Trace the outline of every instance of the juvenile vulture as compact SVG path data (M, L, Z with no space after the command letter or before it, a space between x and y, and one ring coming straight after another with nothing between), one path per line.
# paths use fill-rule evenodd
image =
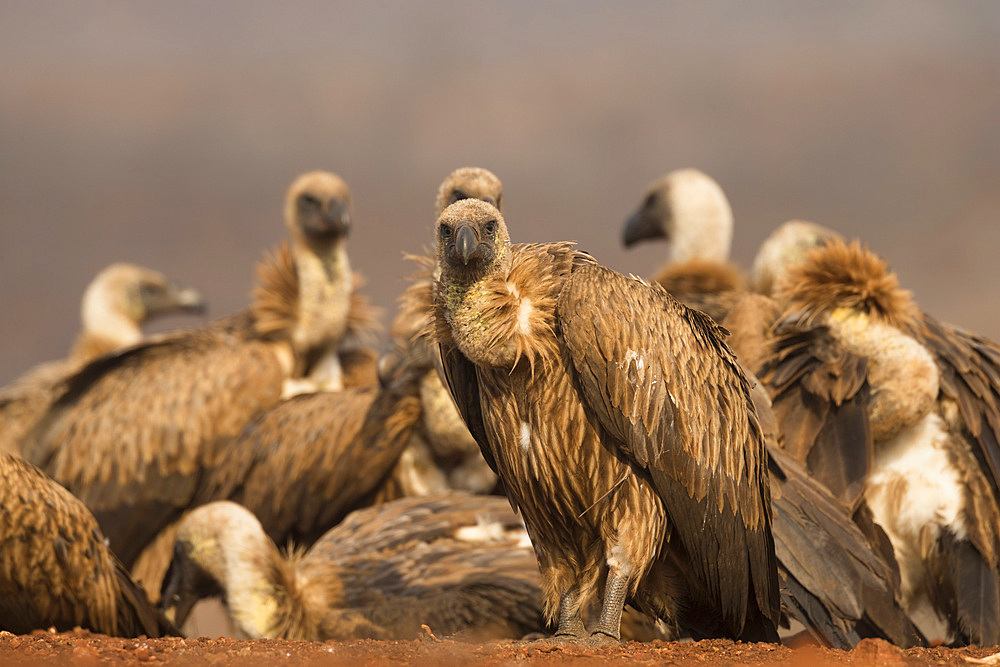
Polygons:
M300 548L282 555L251 513L235 503L218 502L195 509L184 520L178 532L175 555L162 591L164 604L175 609L177 622L182 623L196 599L222 593L235 626L250 637L278 637L317 640L361 638L411 639L421 635L423 624L439 637L458 634L466 639L517 638L543 628L537 573L531 551L520 544L523 534L521 524L502 498L457 494L407 499L355 512L306 551Z
M725 316L732 304L746 289L743 274L728 261L733 231L733 216L730 205L720 186L702 171L688 168L673 171L660 178L649 187L639 207L626 221L623 233L623 243L627 247L644 240L662 238L669 240L671 249L669 261L653 279L674 297L689 307L705 312L718 322Z
M678 303L662 288L606 269L568 243L511 245L503 217L495 207L477 200L463 200L450 205L437 220L436 250L440 275L436 285L436 331L446 384L485 457L498 474L512 504L522 513L539 562L547 619L559 618L557 635L580 638L585 632L580 612L596 600L598 587L605 582L602 610L590 641L618 639L622 605L626 602L696 636L728 636L751 640L777 640L779 601L764 443L747 382L714 321Z
M942 323L921 312L882 260L859 244L833 239L805 254L802 263L790 266L777 294L785 309L775 328L774 353L765 361L761 377L773 395L787 450L847 504L869 512L891 541L900 572L904 605L928 638L993 645L1000 641L1000 519L998 508L1000 459L1000 347L986 339Z
M0 453L0 621L0 629L20 635L54 626L59 630L68 630L78 626L105 634L132 637L143 635L154 637L176 633L149 602L107 546L94 518L79 500L32 465L13 455Z
M348 187L334 174L313 172L298 179L291 188L286 207L298 293L289 293L274 276L286 276L280 258L262 270L252 310L197 330L170 335L94 362L67 381L67 389L25 439L25 455L79 497L94 513L116 553L129 568L144 546L194 499L200 471L215 464L220 446L241 431L258 412L277 403L287 388L286 382L308 372L310 384L339 383L342 379L340 362L328 356L331 345L348 331L352 277L347 264L345 245L350 221ZM296 300L295 319L288 319L287 303ZM310 365L314 357L320 357L319 368Z
M200 293L193 289L180 287L172 283L161 273L132 264L116 263L105 268L91 281L84 294L81 310L82 328L68 358L38 365L0 390L0 450L16 451L18 441L42 415L59 393L62 382L89 362L103 355L137 343L142 339L141 325L146 321L165 314L185 312L198 314L204 310L204 301Z

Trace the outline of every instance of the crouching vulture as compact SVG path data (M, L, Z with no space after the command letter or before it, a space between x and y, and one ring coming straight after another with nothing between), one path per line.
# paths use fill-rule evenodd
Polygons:
M20 634L50 627L65 630L78 626L106 634L132 637L142 635L153 637L178 633L159 614L107 546L95 519L81 501L29 463L13 455L0 452L0 580L0 629Z
M277 637L318 640L360 638L408 639L420 636L423 624L439 635L460 635L465 639L516 638L543 629L538 576L530 550L523 546L524 534L521 524L502 498L456 494L410 498L354 512L311 547L281 554L251 512L234 503L222 501L202 506L185 517L178 532L174 558L164 584L162 603L176 612L177 623L182 623L196 600L222 592L235 626L251 637Z
M596 601L598 587L605 582L600 617L589 638L594 643L619 638L622 608L625 601L691 635L777 641L779 601L764 444L747 380L714 321L680 304L661 288L607 269L569 243L511 245L503 217L497 207L471 198L450 205L439 217L436 232L437 279L435 321L444 377L459 410L525 523L539 562L547 618L558 619L557 636L582 638L586 632L581 612Z

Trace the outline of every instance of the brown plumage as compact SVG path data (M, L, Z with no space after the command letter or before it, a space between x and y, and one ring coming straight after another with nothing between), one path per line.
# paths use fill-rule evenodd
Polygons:
M105 544L97 522L82 503L32 465L13 455L0 453L0 546L0 629L19 634L54 626L60 631L79 626L105 634L132 637L142 635L153 637L176 632L156 611Z
M221 590L236 627L251 637L281 637L316 640L357 638L410 639L422 634L421 624L440 636L458 635L466 639L517 638L542 629L538 576L531 550L524 545L521 524L502 498L456 494L404 500L354 512L307 551L296 549L282 556L249 511L232 503L212 503L190 513L179 530L175 558L164 587L164 603L176 608L178 621L182 622L195 600Z
M262 303L279 304L289 293L267 300L276 284L263 280L251 311L222 320L200 330L169 335L90 364L67 383L68 388L27 437L24 450L28 457L90 506L115 551L129 567L145 545L181 510L192 503L201 470L214 466L220 445L240 433L257 412L279 402L288 381L306 372L309 386L342 383L342 373L335 346L347 332L352 277L346 255L346 236L350 223L350 200L346 184L333 174L310 172L293 183L285 207L299 289L295 319L288 329L256 329ZM288 267L278 253L275 274Z
M761 245L754 259L752 271L752 288L759 293L772 296L784 280L787 269L801 263L806 252L815 247L824 245L828 241L842 238L836 231L815 223L799 220L790 220L778 226Z
M81 309L82 328L68 358L38 365L0 390L0 450L19 451L18 441L42 415L61 390L63 382L87 363L103 355L139 342L142 338L141 325L146 321L165 314L184 312L199 313L204 310L204 300L196 290L175 285L161 273L132 264L116 263L104 268L89 284L83 298Z
M658 272L653 280L661 285L674 297L689 307L705 312L717 321L721 321L736 300L747 289L744 275L728 261L733 230L733 216L728 200L719 185L707 175L697 169L680 169L663 176L649 187L640 205L624 224L623 243L628 246L646 239L663 238L672 243L669 262Z
M790 266L778 294L787 309L775 328L774 352L764 365L762 378L772 393L789 451L846 503L870 514L887 533L900 569L904 605L929 639L993 644L1000 640L1000 515L995 462L1000 461L994 424L1000 424L996 397L1000 395L1000 348L991 342L941 323L920 312L882 260L859 244L833 240L806 253L802 264Z
M601 581L607 581L597 636L618 637L621 606L627 599L645 611L700 636L722 635L755 639L776 639L778 598L763 440L746 381L718 328L707 316L680 305L661 288L608 270L568 243L510 245L501 212L484 202L469 200L452 204L439 218L436 237L440 279L437 285L437 333L446 381L463 417L525 522L538 556L548 618L558 617L560 634L581 635L579 611L594 600Z

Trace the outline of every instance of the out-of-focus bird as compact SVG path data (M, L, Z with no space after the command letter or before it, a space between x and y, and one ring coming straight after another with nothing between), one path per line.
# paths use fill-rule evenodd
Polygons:
M581 616L605 583L601 617L590 638L618 638L622 604L628 601L648 613L696 635L775 640L779 603L764 445L747 382L716 324L703 314L682 306L663 289L606 269L568 243L511 245L502 214L493 206L475 199L451 204L439 218L435 236L440 277L436 286L436 330L447 386L484 455L499 476L510 501L523 515L541 567L547 617L560 619L557 634L578 637L585 634Z
M202 313L206 302L196 289L181 287L171 282L161 273L132 264L115 263L102 270L91 282L84 293L81 309L82 328L68 357L36 366L0 390L0 450L17 451L18 441L42 415L61 390L63 382L87 363L101 356L140 342L143 335L140 327L147 321L170 313Z
M1000 640L1000 446L1000 348L993 342L938 321L920 310L882 260L858 243L832 239L805 253L800 263L789 265L776 293L784 311L774 329L773 353L763 365L762 379L772 393L787 450L849 506L863 508L887 534L900 570L904 606L928 637L960 643L993 644Z
M746 281L741 271L728 261L733 231L733 215L729 202L720 186L711 177L696 169L687 168L673 171L660 178L649 187L640 205L626 221L623 232L623 243L627 247L644 240L663 238L670 242L670 254L667 264L661 268L653 280L661 285L673 296L687 306L703 311L720 322L733 303L746 289Z
M149 602L107 546L95 519L80 501L29 463L13 455L0 452L0 629L19 634L54 626L61 631L78 626L109 635L155 637L177 633Z
M224 597L235 626L250 637L279 637L318 640L358 638L408 639L420 636L424 624L436 635L458 635L466 639L515 638L543 629L537 573L531 551L522 544L524 534L521 524L502 498L457 494L404 499L353 513L309 549L281 554L252 514L235 503L217 502L196 509L185 518L178 532L174 559L164 584L163 605L175 609L177 621L182 623L195 600L218 593Z
M25 439L24 454L85 502L95 515L116 553L129 568L140 552L176 513L194 500L200 471L216 464L220 446L239 433L259 411L277 403L287 389L287 382L304 376L313 387L342 384L343 370L336 354L336 344L349 330L353 277L347 262L346 241L351 222L349 187L337 176L324 172L312 172L299 178L291 187L286 202L286 223L292 238L287 252L294 269L296 292L289 291L287 264L281 253L261 270L252 308L246 313L226 318L202 329L169 335L94 362L67 381L67 389Z

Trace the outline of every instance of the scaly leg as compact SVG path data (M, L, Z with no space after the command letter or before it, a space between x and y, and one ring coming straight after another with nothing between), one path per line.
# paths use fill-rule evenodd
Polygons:
M586 633L586 629L583 622L579 607L578 598L579 592L575 589L563 591L561 598L558 627L554 636L557 637L583 637Z
M628 574L619 568L611 567L608 574L600 619L598 624L591 634L591 638L599 638L605 636L615 640L620 640L620 631L621 617L628 587L629 579Z

